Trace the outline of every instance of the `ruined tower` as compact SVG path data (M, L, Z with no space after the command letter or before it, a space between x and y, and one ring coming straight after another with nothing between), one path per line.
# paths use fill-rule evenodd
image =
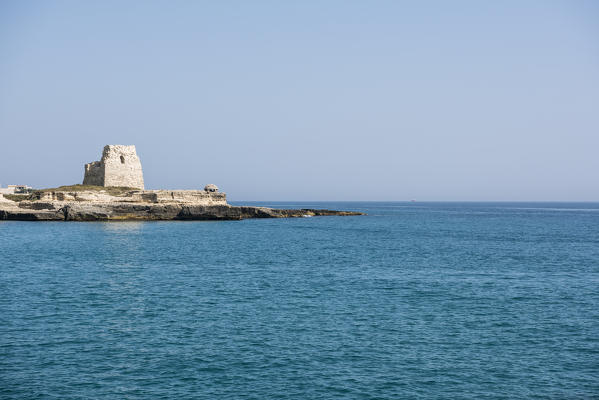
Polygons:
M101 160L85 164L85 171L83 185L108 186L130 187L144 189L143 174L141 164L134 145L106 145L103 150L102 156Z

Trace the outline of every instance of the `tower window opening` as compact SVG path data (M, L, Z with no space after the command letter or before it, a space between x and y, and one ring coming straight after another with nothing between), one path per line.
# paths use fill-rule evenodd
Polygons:
M120 158L121 163L124 164L125 163L125 159L124 156L121 155Z

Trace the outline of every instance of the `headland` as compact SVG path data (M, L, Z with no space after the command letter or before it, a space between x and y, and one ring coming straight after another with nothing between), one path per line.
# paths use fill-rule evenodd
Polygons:
M221 192L215 184L207 184L203 190L145 190L141 163L134 146L108 145L104 147L101 160L85 164L83 184L36 190L31 193L19 195L0 195L0 220L57 221L106 221L139 220L238 220L250 218L279 218L317 216L340 216L363 215L359 212L309 209L279 209L249 206L232 206L227 203L226 194Z

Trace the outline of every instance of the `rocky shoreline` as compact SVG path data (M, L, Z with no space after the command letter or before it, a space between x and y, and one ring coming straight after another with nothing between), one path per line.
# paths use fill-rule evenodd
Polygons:
M9 200L0 196L0 220L43 221L115 221L138 220L240 220L252 218L289 218L319 216L342 216L363 215L359 212L311 209L276 209L264 207L244 206L232 206L226 203L206 204L205 200L197 201L198 191L132 191L120 196L114 196L101 192L46 192L42 195L34 194L29 199L18 201Z
M362 215L360 212L307 209L276 209L264 207L240 206L232 206L227 203L226 194L219 191L218 187L213 184L206 185L203 190L145 190L141 164L134 145L106 145L103 150L101 160L85 164L83 184L70 185L32 191L21 194L15 191L11 194L0 194L0 220L45 221L113 221L136 220L239 220L251 218L285 218L319 216L339 216Z

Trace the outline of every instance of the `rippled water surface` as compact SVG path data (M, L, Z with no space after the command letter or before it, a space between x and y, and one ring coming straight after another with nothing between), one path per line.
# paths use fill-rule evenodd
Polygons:
M279 207L317 207L365 211L369 216L211 222L124 222L102 223L52 222L0 222L0 399L151 399L166 398L247 399L481 399L526 398L578 399L599 398L599 204L356 203L278 203Z

